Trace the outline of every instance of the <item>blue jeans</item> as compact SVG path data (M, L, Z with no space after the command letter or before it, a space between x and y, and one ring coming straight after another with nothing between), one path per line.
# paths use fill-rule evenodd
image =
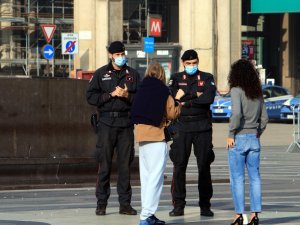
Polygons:
M228 155L230 174L230 178L231 190L236 214L240 214L244 213L245 195L245 164L248 171L249 184L250 200L250 208L251 212L261 212L261 179L259 170L260 160L260 140L256 136L256 134L243 134L235 136L235 145L228 150Z

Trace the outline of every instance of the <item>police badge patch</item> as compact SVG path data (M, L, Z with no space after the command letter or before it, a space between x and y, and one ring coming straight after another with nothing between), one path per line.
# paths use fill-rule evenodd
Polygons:
M112 79L110 74L106 74L104 75L103 76L102 81L109 80L111 80Z
M184 82L179 82L178 85L181 86L187 86L188 84Z
M126 76L126 81L129 82L133 82L133 77L131 76Z
M198 86L204 86L204 83L206 82L202 81L198 81Z

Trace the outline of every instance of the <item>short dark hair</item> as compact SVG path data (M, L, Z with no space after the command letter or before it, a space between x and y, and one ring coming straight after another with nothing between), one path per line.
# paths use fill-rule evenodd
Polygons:
M182 61L191 60L195 59L199 60L198 57L198 55L196 51L192 49L188 49L190 50L186 50L183 54L181 58Z

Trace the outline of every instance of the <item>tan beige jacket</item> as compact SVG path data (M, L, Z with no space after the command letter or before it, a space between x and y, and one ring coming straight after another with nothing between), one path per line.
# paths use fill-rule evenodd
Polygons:
M152 141L162 141L165 139L164 132L164 128L166 125L166 121L169 120L173 120L177 118L179 116L181 108L181 105L175 106L175 102L172 96L169 95L166 105L166 111L165 116L162 122L159 127L143 124L139 124L135 126L135 141L137 142Z

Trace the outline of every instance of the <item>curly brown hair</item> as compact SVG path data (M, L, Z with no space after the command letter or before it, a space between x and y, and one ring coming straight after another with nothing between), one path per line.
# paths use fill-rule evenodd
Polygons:
M240 59L233 63L231 66L230 72L228 76L228 81L230 89L234 87L239 87L244 91L247 98L252 99L252 100L260 98L263 96L262 91L261 82L258 74L253 64L249 61L244 59Z

